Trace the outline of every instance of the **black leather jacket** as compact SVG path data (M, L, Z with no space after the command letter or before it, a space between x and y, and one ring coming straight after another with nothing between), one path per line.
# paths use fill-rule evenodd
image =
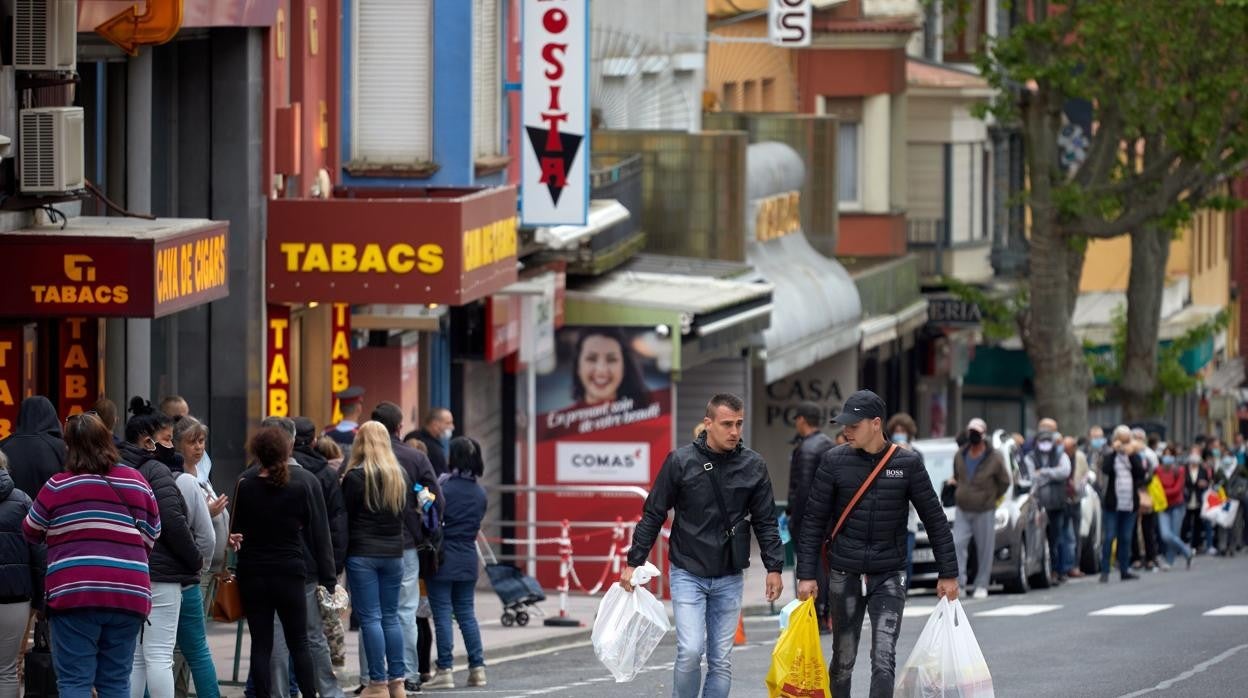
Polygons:
M788 499L789 529L793 541L799 540L801 526L805 513L806 501L810 492L810 485L824 453L835 447L835 443L826 435L818 430L805 437L797 437L791 461Z
M852 511L833 543L829 562L832 569L857 574L880 574L905 569L908 505L912 502L927 531L937 563L939 578L958 578L958 564L950 526L921 458L913 451L899 448ZM845 444L825 452L812 483L803 528L797 549L797 575L799 579L815 579L825 538L855 494L888 449L873 455Z
M768 572L780 572L783 566L783 554L776 517L773 491L766 464L759 454L740 445L730 453L718 453L707 447L704 434L696 441L672 451L664 462L644 506L642 519L636 527L628 559L629 566L638 567L644 564L670 510L676 510L672 526L670 559L673 564L699 577L720 577L738 572L731 563L724 533L726 527L747 515L760 547L764 566ZM711 476L702 466L709 461L718 469L726 508L732 521L723 523L715 497Z

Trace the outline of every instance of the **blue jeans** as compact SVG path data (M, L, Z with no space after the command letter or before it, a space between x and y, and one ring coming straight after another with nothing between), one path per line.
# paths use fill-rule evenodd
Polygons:
M728 698L731 686L731 667L730 658L737 622L741 613L744 576L740 573L711 578L696 576L672 564L670 581L677 636L677 647L672 694L674 698L696 698L700 695L704 698ZM704 687L701 672L701 661L705 653L708 668Z
M1068 556L1066 545L1066 529L1070 519L1064 507L1056 509L1047 509L1049 521L1047 535L1050 548L1051 563L1053 572L1060 575L1067 574L1073 565ZM1069 554L1073 554L1073 546Z
M205 617L202 592L198 584L182 590L182 601L176 634L176 643L190 669L194 683L196 695L202 698L219 698L220 694L215 666L206 637Z
M1108 575L1110 570L1110 560L1113 541L1117 538L1119 570L1124 575L1130 572L1130 560L1136 516L1135 512L1123 512L1103 510L1103 522L1104 534L1101 567L1103 575Z
M1164 512L1157 515L1160 538L1164 549L1164 553L1168 564L1174 564L1177 553L1189 558L1193 551L1182 541L1180 534L1186 510L1181 505L1168 507Z
M399 621L403 636L406 679L419 685L419 668L418 635L416 615L420 600L419 555L415 547L404 550L403 563L403 572L399 602ZM359 643L361 674L367 669L367 650L364 643Z
M346 571L355 611L360 623L360 635L367 649L369 680L374 683L405 678L404 647L398 614L400 593L403 575L403 558L347 557Z
M139 633L143 620L136 616L120 612L83 610L50 615L51 646L59 693L62 698L91 698L93 686L96 690L99 698L128 698L130 691L130 676Z
M428 580L426 587L434 619L437 650L436 668L440 670L451 670L453 663L453 637L452 614L458 623L468 655L470 669L484 666L483 646L474 608L475 594L475 581L452 581Z

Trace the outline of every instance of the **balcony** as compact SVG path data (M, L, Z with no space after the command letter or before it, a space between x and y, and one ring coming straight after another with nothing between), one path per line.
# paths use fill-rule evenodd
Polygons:
M917 256L919 274L925 278L953 277L966 282L986 281L993 276L993 269L989 262L990 240L986 239L952 242L948 224L944 218L910 218L906 221L908 250Z

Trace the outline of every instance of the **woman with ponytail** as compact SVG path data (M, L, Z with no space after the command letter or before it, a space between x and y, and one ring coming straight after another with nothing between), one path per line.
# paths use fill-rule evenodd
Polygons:
M360 427L355 437L342 487L348 522L347 576L354 609L360 621L360 633L366 656L369 682L363 698L400 698L405 695L404 680L406 672L403 638L398 611L403 572L403 514L412 495L407 477L394 455L388 430L379 422L370 420Z

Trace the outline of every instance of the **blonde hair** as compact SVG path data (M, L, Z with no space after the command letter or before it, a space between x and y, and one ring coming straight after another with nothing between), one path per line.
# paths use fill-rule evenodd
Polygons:
M398 515L404 509L407 486L403 471L394 456L389 433L383 425L376 421L369 421L360 426L352 447L347 473L358 466L363 468L365 483L365 505L372 511L387 510Z

